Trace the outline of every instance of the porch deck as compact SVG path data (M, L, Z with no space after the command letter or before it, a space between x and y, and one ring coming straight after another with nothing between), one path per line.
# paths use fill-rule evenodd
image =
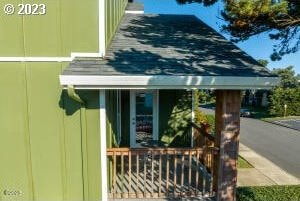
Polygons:
M212 167L214 150L211 146L204 149L198 148L180 148L176 149L164 148L143 148L135 149L121 148L109 149L108 154L113 171L109 191L109 198L119 199L122 198L168 198L199 197L214 197L214 192L212 188L213 169Z

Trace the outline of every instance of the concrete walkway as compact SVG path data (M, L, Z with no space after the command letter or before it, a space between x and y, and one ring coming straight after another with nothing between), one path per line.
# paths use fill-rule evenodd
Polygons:
M251 149L240 143L239 150L239 155L246 159L254 168L250 168L238 169L238 186L256 186L277 185L293 185L300 184L300 180L292 175L283 170L267 159L258 154Z

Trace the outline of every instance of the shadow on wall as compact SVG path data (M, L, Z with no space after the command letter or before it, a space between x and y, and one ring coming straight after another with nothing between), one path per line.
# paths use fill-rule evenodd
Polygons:
M59 102L59 107L63 109L64 110L66 115L71 116L83 107L84 107L87 109L99 109L99 92L95 90L86 90L76 91L77 94L85 101L85 105L83 106L81 106L81 104L77 102L70 97L69 97L67 92L66 90L62 90Z
M166 116L161 119L166 120L166 122L160 121L161 127L160 133L161 141L167 145L171 147L188 147L190 144L190 134L191 108L191 92L182 90L169 90L168 98L164 97L161 97L165 99L161 101L167 101L167 105L169 105L169 109L163 109L164 114L160 114ZM172 95L177 96L170 100ZM170 103L174 100L173 104ZM164 92L162 90L162 95Z

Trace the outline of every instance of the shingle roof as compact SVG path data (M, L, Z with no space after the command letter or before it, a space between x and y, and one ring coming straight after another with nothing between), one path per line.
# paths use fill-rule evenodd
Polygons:
M275 77L266 68L262 66L255 60L207 25L194 16L188 15L157 15L147 14L141 15L125 14L118 30L104 60L97 58L76 58L62 74L65 75L143 75L202 76L225 76L258 77Z
M144 5L143 3L131 2L133 3L128 3L126 9L126 11L144 11Z

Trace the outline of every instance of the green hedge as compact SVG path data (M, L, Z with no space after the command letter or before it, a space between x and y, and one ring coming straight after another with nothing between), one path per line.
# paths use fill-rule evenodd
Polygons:
M300 185L297 185L293 186L272 186L252 187L238 187L237 190L237 201L300 201Z
M270 97L270 114L274 116L284 116L284 107L285 103L287 105L287 109L286 116L300 116L300 87L296 87L298 88L289 88L285 89L281 88L277 88L272 91L272 95Z

